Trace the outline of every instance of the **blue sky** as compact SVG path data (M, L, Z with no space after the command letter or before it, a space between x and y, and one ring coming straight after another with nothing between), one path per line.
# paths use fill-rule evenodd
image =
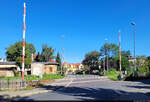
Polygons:
M109 43L114 43L118 44L119 39L118 38L118 31L120 28L122 40L122 50L131 50L133 53L133 38L132 27L130 23L133 21L136 23L136 55L144 55L149 56L150 46L149 47L150 39L150 27L149 29L150 21L150 0L1 0L0 3L0 57L5 58L5 54L6 48L17 41L22 41L23 25L23 2L26 2L26 7L27 5L26 12L26 42L34 44L36 50L41 52L41 48L42 44L47 44L52 47L56 49L56 54L63 46L64 50L65 61L72 63L80 62L83 60L85 53L95 50L99 51L100 47L106 42L104 39L107 38Z

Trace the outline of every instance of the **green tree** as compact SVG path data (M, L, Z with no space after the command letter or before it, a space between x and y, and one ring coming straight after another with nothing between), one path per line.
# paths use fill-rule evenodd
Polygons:
M83 59L83 64L88 66L90 69L90 71L94 70L99 68L100 62L99 58L101 54L100 53L96 51L94 51L87 53L85 56L84 61Z
M112 43L108 44L110 43L105 43L100 49L100 53L103 55L108 55L108 57L114 57L118 56L119 47L115 44Z
M127 51L123 51L121 52L122 56L126 57L131 55L131 54L129 50Z
M43 59L41 59L41 55L39 51L35 59L35 61L39 62Z
M16 42L16 43L10 46L5 50L7 50L6 53L6 57L8 61L15 61L16 62L18 66L22 67L22 42L20 41L21 42ZM32 53L35 54L36 50L33 44L25 43L25 67L28 68L29 68L32 61Z
M136 66L138 70L138 73L143 73L144 74L149 72L149 62L147 57L143 56L139 56L137 57L136 58Z
M127 58L128 57L122 56L121 59L121 66L123 71L128 71L129 69L129 62ZM116 58L118 63L117 66L118 70L117 68L118 71L120 67L120 58L118 57Z
M147 57L149 70L150 70L150 56Z
M47 62L55 57L53 55L54 53L54 49L51 47L47 45L43 45L42 48L42 50L40 60L42 62Z
M56 62L59 64L57 68L58 68L59 72L61 69L61 60L59 52L58 51L56 58Z

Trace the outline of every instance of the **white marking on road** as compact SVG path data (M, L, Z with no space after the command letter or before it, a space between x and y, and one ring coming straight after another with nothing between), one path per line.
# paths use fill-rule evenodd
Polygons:
M69 86L70 84L79 83L85 83L96 82L105 81L106 83L106 80L93 80L85 81L81 81L73 82L73 78L72 80L68 83L69 82L59 82L55 83L55 85L59 85L69 83L67 84L66 86ZM107 82L112 82L108 80Z
M119 92L121 91L115 90L116 93L120 95L124 93Z
M105 80L91 80L89 81L84 81L72 82L73 83L83 83L94 82L103 81L107 81Z
M115 90L116 93L120 95L130 95L127 93L123 93L117 90Z
M72 80L64 87L68 87L73 81L73 78Z

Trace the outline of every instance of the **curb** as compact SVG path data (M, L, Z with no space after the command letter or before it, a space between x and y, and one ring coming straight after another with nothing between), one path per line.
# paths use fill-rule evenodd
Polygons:
M20 95L12 95L4 96L4 100L5 99L13 98L24 97L28 96L42 93L51 92L53 90L40 90L42 91L32 92L27 93Z

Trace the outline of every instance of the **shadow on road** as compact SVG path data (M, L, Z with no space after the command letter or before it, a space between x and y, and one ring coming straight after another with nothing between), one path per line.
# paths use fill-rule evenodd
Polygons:
M140 82L144 84L149 84L150 86L150 79L144 79L146 80L142 80L132 81L135 82Z
M125 85L128 87L142 89L140 88L145 89L150 89L150 86L133 86Z
M108 101L129 101L131 102L137 100L150 100L150 97L143 94L144 93L139 93L129 92L118 90L118 91L122 93L122 94L117 93L116 90L110 89L98 88L80 87L75 87L71 86L67 87L61 86L41 86L41 87L46 89L47 90L53 90L53 93L60 94L68 96L75 96L75 97L77 100L86 101L90 100L94 101L92 100ZM41 98L37 99L33 97L37 95L34 95L30 97L24 97L18 100L19 101L25 100L30 101L38 100ZM51 99L52 96L50 96L47 100ZM39 97L42 97L42 94L39 94ZM57 97L56 95L56 99L57 101ZM67 99L65 100L70 100L68 99ZM53 97L55 97L54 95ZM63 101L65 101L64 99ZM42 98L41 99L42 101Z

